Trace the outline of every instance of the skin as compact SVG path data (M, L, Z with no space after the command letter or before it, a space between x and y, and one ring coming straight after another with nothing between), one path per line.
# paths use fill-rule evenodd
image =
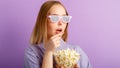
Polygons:
M43 59L42 68L53 68L53 53L56 49L56 48L60 46L60 40L63 33L66 27L66 24L61 21L60 21L56 23L53 23L49 20L51 19L48 19L47 23L47 27L48 33L47 31L48 35L47 33L48 37L48 40L46 44L45 46L44 44L45 52ZM51 14L56 15L61 15L59 16L63 15L67 14L66 13L64 8L60 5L55 5L52 7L51 8L49 12L50 15L53 15ZM60 27L61 29L62 27L63 32L62 32L58 34L56 34L56 29Z
M61 28L62 30L63 33L65 29L67 24L62 22L60 19L59 22L55 23L53 23L49 20L51 19L48 19L47 27L48 33L48 39L53 36L56 35L56 30L57 28ZM64 9L61 5L55 5L50 9L49 13L50 11L49 15L55 15L62 16L66 15L66 13Z
M48 37L48 40L46 44L45 46L44 44L45 52L43 59L42 68L53 68L53 53L56 49L56 48L60 46L60 40L63 34L67 24L62 22L60 19L59 22L55 23L52 23L48 17L47 27L48 33L47 31L48 35L47 33ZM66 15L65 9L60 5L55 5L52 7L51 8L49 12L50 12L50 15L55 15L62 16ZM58 33L56 31L57 28L61 28L62 30L62 32ZM63 68L65 67L57 66L57 68Z
M48 43L45 47L48 52L48 50L51 51L57 50L56 49L58 46L59 48L61 36L63 35L65 29L67 24L62 22L60 19L57 23L55 23L51 22L49 18L48 20L47 24L47 28L48 32L47 31L48 35ZM49 15L55 15L62 16L66 15L65 9L60 5L55 5L50 9L49 13L50 11ZM60 28L62 29L62 32L58 33L56 33L56 29L57 29Z

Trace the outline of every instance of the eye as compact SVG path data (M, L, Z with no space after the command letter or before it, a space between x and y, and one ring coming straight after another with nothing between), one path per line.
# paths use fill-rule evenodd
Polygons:
M70 22L71 16L64 16L62 17L63 21L63 22L68 23L66 22Z
M63 18L62 18L64 22L68 22L69 18L67 16L63 16Z
M58 22L59 18L58 16L52 15L50 17L51 22L55 22L54 23Z

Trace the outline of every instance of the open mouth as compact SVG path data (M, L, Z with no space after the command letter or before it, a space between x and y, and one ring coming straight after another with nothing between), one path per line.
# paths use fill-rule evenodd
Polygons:
M58 28L57 30L56 28L56 34L58 34L62 32L62 28Z

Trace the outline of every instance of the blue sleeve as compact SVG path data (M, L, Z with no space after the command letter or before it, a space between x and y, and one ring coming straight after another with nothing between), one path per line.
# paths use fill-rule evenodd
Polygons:
M79 62L80 68L92 68L92 67L88 58L88 57L82 49L81 49L78 45L77 50L80 54L80 61Z
M24 68L40 68L41 67L39 63L39 61L34 50L35 49L33 49L30 47L29 47L25 50L25 54L24 58L25 64Z

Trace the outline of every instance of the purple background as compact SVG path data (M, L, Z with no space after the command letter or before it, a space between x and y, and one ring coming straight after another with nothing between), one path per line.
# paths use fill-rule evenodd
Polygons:
M86 52L89 57L90 60L93 67L94 68L120 68L120 0L73 0L61 0L61 2L65 5L68 10L68 11L73 17L71 23L69 23L69 38L68 42L73 44L77 44ZM35 23L38 12L41 5L44 1L40 0L0 0L0 68L23 68L24 64L24 59L23 61L25 47L26 48L29 44L29 38Z

